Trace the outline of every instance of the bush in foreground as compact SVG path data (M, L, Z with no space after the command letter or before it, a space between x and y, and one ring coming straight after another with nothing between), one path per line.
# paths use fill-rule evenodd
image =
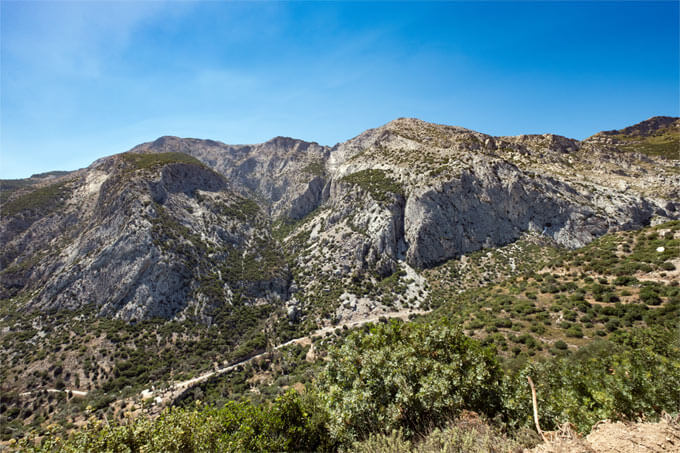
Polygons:
M407 437L445 422L465 409L492 416L501 410L501 369L490 351L481 347L479 343L464 336L460 330L445 321L432 325L393 321L372 326L366 334L356 333L349 336L341 347L331 352L329 361L318 381L317 390L330 416L330 429L334 437L346 443L367 437L371 433L387 433L400 428Z
M326 429L327 421L323 418L324 412L315 407L314 401L308 397L301 397L296 391L291 391L276 399L272 404L259 406L246 402L230 402L220 408L210 407L191 409L172 408L165 411L155 420L144 417L118 424L109 425L99 421L93 421L83 430L78 431L65 441L54 435L45 437L38 447L23 441L19 448L39 452L63 451L68 452L171 452L262 451L331 451L335 449Z
M604 419L619 420L658 417L662 412L677 413L680 402L680 354L675 334L661 329L616 335L614 341L597 341L568 356L528 364L504 375L494 355L446 321L429 324L393 322L368 327L362 332L352 333L340 348L331 351L330 358L316 383L303 395L290 391L269 404L257 405L247 402L230 402L219 408L212 407L165 410L158 419L141 418L111 425L94 422L63 440L54 435L44 437L39 446L23 439L18 447L22 451L202 452L206 451L335 451L339 449L387 451L440 451L443 445L458 445L466 452L475 441L510 446L515 444L506 440L533 426L530 391L525 378L530 375L536 384L541 425L546 431L570 421L583 433L587 433L595 422ZM459 424L464 411L473 411L494 422L486 428Z
M587 433L599 420L632 420L659 417L663 412L676 413L680 405L680 358L677 347L670 343L644 345L634 349L624 345L600 340L582 348L574 355L526 365L516 376L507 380L507 390L504 399L505 417L512 427L532 425L530 392L526 377L530 375L536 384L539 412L542 426L549 430L568 422L574 424L580 432ZM665 344L664 354L659 353Z

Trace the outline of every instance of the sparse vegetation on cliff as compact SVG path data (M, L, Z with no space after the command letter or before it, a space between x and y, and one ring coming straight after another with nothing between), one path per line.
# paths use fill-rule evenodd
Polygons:
M204 166L199 160L187 154L179 152L151 153L133 153L129 152L121 154L122 158L127 162L131 164L138 170L151 169L174 163L182 163L201 166Z
M377 202L386 203L391 199L392 194L400 195L404 195L404 189L396 180L387 174L384 170L372 169L367 169L343 177L343 181L360 186L364 190L368 192Z

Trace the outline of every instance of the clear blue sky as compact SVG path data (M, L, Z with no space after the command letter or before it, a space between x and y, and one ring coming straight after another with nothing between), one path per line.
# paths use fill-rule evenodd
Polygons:
M601 130L623 127L656 115L680 115L679 2L620 2L334 3L110 2L0 1L1 26L1 96L0 177L14 178L55 169L74 169L88 165L96 158L126 150L138 143L166 135L217 139L229 143L258 143L280 134L331 145L398 117L407 116L440 123L457 125L496 135L551 132L581 139Z

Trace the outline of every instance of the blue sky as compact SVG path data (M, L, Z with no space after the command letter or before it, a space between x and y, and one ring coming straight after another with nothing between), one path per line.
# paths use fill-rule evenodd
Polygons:
M229 143L254 143L285 135L330 145L402 116L461 126L496 135L551 132L582 139L600 130L625 127L654 115L680 115L679 2L462 2L338 3L334 2L248 3L151 1L141 2L37 2L1 0L0 123L0 178L15 178L53 169L73 169L86 166L99 157L123 151L163 135L217 139Z

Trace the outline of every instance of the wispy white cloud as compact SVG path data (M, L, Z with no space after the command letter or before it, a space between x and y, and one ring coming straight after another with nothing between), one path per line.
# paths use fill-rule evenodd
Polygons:
M178 14L192 4L173 3L173 8L168 9L165 1L151 1L129 2L125 1L109 2L88 1L84 2L30 2L2 1L2 50L4 59L11 59L35 69L41 69L53 76L78 76L88 78L97 77L107 70L107 65L116 59L117 55L133 42L133 35L160 12Z

